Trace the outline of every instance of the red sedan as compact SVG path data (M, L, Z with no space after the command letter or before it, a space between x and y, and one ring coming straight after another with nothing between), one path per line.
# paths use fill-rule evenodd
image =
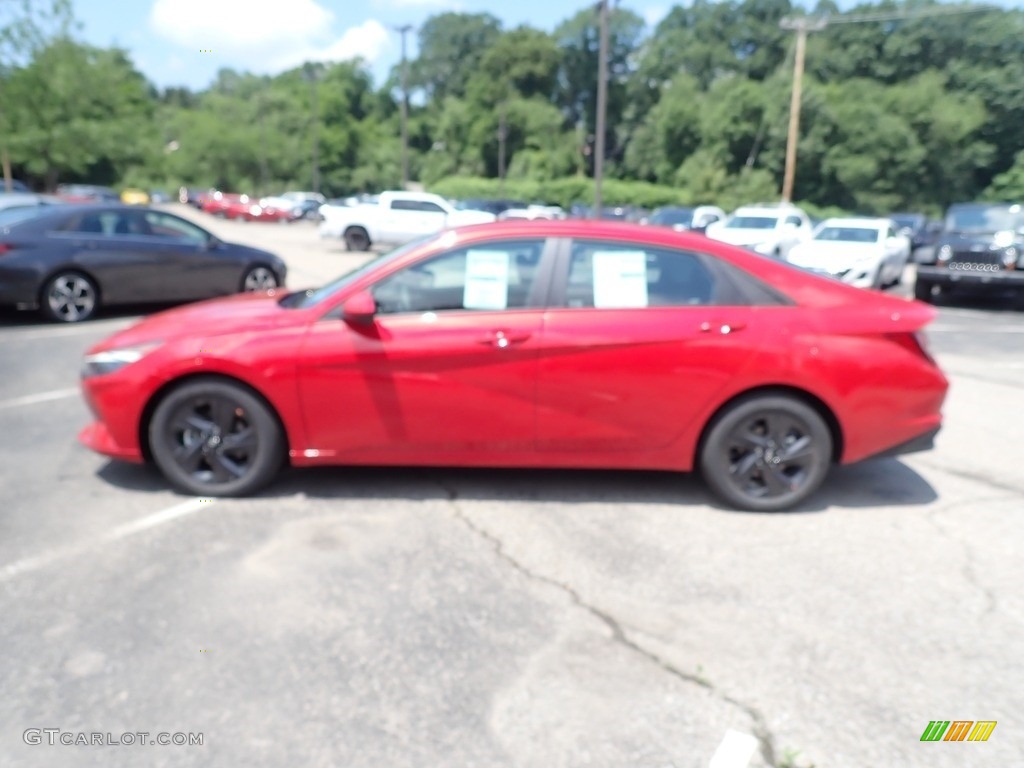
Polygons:
M267 206L243 195L241 199L232 202L224 209L224 214L227 218L239 221L258 221L284 223L290 223L292 219L291 212Z
M217 217L224 218L228 215L228 211L231 206L237 203L249 204L249 196L232 193L225 193L217 191L200 197L200 208L205 212Z
M84 445L119 460L155 462L172 484L189 493L210 496L245 495L268 483L285 461L295 465L424 465L699 470L715 493L731 506L768 512L797 506L823 482L830 465L931 447L949 384L923 345L922 330L936 315L930 305L867 292L698 235L623 223L580 221L508 221L447 231L396 250L315 291L266 293L204 302L153 316L91 348L83 369L83 393L97 420L79 434Z

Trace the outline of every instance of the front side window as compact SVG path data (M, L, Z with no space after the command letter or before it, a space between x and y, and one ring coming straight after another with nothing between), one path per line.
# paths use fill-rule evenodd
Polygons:
M715 277L699 256L693 253L645 246L591 242L576 242L572 249L565 305L571 308L632 308L705 305L715 303L716 286Z
M381 315L410 312L473 311L493 311L527 308L536 277L544 244L543 239L483 244L455 250L412 265L382 280L371 289Z

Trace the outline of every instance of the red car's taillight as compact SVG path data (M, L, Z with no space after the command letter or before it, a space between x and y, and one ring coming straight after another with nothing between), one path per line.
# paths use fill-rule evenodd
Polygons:
M923 330L916 331L885 333L887 339L896 343L908 351L924 359L933 365L938 365L930 352L927 338Z

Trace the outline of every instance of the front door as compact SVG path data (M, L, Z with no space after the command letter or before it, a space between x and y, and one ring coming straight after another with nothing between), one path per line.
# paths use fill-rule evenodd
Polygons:
M323 455L364 462L483 464L520 461L534 450L537 362L543 318L543 286L536 278L545 248L542 238L454 250L399 270L371 287L379 309L372 325L348 324L331 313L312 327L300 354L300 392L311 445Z

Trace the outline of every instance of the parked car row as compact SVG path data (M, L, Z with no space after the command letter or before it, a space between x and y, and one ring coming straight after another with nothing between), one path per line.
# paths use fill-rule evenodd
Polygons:
M326 201L322 194L310 192L290 191L277 196L258 198L244 194L223 192L219 190L203 190L194 188L182 187L179 191L179 202L189 205L217 217L246 222L267 222L288 223L303 219L319 219L319 209Z

